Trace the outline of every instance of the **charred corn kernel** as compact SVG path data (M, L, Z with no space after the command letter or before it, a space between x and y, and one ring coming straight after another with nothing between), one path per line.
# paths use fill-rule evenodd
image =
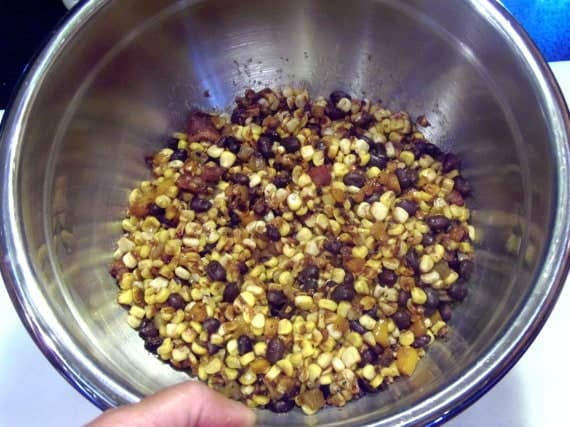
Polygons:
M446 324L443 320L438 320L432 325L431 330L435 336L436 335L439 334L438 333Z
M318 303L319 308L330 311L335 312L337 309L337 304L335 301L328 299L320 299Z
M366 364L362 370L362 375L366 380L370 381L374 379L376 375L376 372L374 366L370 364Z
M309 365L308 370L308 378L310 382L316 382L319 378L322 373L322 368L317 364L313 363Z
M237 379L239 375L239 371L235 369L227 368L229 367L224 367L223 370L223 374L228 380L232 381Z
M280 359L276 364L281 370L285 375L290 377L293 376L294 370L293 365L290 360L286 359Z
M427 299L427 296L424 290L418 287L414 287L411 291L411 297L414 304L422 305L426 303Z
M381 386L384 380L384 377L381 375L379 374L375 376L373 380L370 381L370 385L374 388L376 388L376 389Z
M137 261L133 254L131 252L127 252L122 258L123 264L128 268L134 269L137 265Z
M309 296L305 295L299 295L295 297L295 305L299 308L303 310L311 310L314 306L313 298Z
M256 356L265 356L267 347L267 344L264 342L257 342L254 346L254 352Z
M255 360L255 356L254 352L249 352L242 355L239 360L242 367L244 367L248 365Z
M220 372L223 366L221 360L217 358L214 358L209 361L205 367L205 370L208 375L212 375L217 373Z
M426 273L430 272L433 268L434 266L434 262L431 256L426 254L421 257L419 268L422 273Z
M398 338L399 343L403 346L411 346L413 343L415 339L414 333L413 332L408 330L409 331L406 331L402 332Z
M281 335L289 335L292 331L292 326L291 322L287 319L280 319L278 323L278 334Z
M459 279L459 275L458 274L456 271L451 271L445 278L443 281L446 286L450 286L454 283Z
M334 357L332 360L332 365L333 369L337 372L339 372L343 371L346 367L343 361L338 357Z
M266 378L270 381L274 381L281 373L281 369L279 366L275 365L273 365L266 374L265 377Z
M302 227L297 233L296 237L299 242L303 243L309 241L313 236L311 230L306 227Z
M254 384L257 379L257 377L255 373L254 374L251 370L247 370L240 376L239 381L242 385L250 385Z
M193 342L191 346L191 349L193 353L199 356L203 356L203 355L207 354L207 350L196 342Z
M248 291L245 291L240 293L240 297L246 305L250 306L251 307L255 306L256 299L252 293Z
M354 346L350 346L350 347L345 348L342 353L341 359L344 365L345 366L349 368L354 366L361 361L361 357L359 352L358 351ZM334 363L333 361L333 365L334 367Z
M345 301L341 301L338 305L337 310L337 314L344 318L348 317L348 313L352 307L351 304Z
M329 353L322 353L318 356L317 361L318 365L323 369L327 369L331 364L332 360L332 355Z
M337 283L342 283L345 277L346 273L344 269L340 268L334 268L331 273L331 280L332 280Z
M131 305L133 301L133 293L132 289L128 289L120 292L117 299L118 303L124 305Z
M409 219L409 215L407 211L402 208L398 206L396 206L393 210L392 214L395 221L401 224L403 224Z
M252 319L251 323L252 327L260 329L264 327L265 325L265 316L261 313L256 313Z
M227 367L233 369L241 369L241 367L240 358L234 355L231 355L226 357L225 362Z
M364 259L365 259L368 254L368 248L364 246L357 246L352 248L352 255L357 258Z
M439 280L440 280L440 276L438 272L434 270L433 271L421 275L420 277L422 281L426 284L433 284Z
M289 358L290 361L293 366L294 367L298 367L302 365L304 360L302 353L298 352L291 355Z
M141 324L142 320L139 318L132 315L128 315L127 318L127 322L130 327L134 329L137 329Z
M253 401L256 406L266 406L268 403L269 405L270 400L269 396L261 395L254 395L252 398Z
M302 200L298 193L294 192L287 197L287 204L290 210L295 211L299 210L300 209L302 204Z
M359 318L359 323L366 329L370 331L371 331L375 328L376 324L376 322L371 316L367 315L364 315Z

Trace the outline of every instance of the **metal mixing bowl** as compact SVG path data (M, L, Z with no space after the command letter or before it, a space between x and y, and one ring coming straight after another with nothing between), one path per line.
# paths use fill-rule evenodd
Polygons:
M479 232L477 266L468 300L453 316L449 340L435 343L413 377L398 382L383 393L370 395L341 409L329 408L308 419L296 411L282 417L262 410L257 417L262 425L318 424L327 425L415 426L448 419L479 397L506 373L531 343L555 303L567 269L570 218L569 193L568 113L551 73L523 31L498 4L482 0L452 1L428 0L324 0L252 1L92 0L72 12L28 70L5 120L0 149L1 171L1 241L3 277L19 314L45 355L74 386L101 408L133 402L168 385L188 378L146 352L135 331L127 327L125 311L115 303L117 289L108 271L114 241L121 235L120 223L129 189L149 175L142 158L157 148L165 134L184 127L185 114L193 106L224 109L248 86L308 85L313 94L325 94L336 88L381 99L392 108L409 110L413 116L425 113L433 126L426 131L432 140L459 153L464 160L465 174L474 185L473 222Z

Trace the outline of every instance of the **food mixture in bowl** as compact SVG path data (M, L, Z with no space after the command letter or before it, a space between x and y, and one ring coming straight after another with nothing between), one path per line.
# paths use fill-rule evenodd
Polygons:
M253 406L286 413L296 405L310 415L327 405L341 406L368 393L375 393L402 376L411 376L430 343L446 334L453 303L464 299L472 266L474 232L465 202L472 188L462 175L460 158L427 141L418 128L430 125L424 116L415 123L406 112L393 112L366 99L356 99L341 90L312 100L306 90L282 89L247 90L230 115L192 111L185 133L175 133L167 146L146 160L153 176L129 194L128 216L121 223L126 234L118 240L111 272L120 287L118 302L129 308L128 325L138 330L146 348L178 369L185 370L227 396Z

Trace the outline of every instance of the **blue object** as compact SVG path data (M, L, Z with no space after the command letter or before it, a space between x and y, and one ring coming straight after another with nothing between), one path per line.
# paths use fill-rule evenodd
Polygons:
M529 34L547 60L548 61L555 61L570 60L570 0L502 0L503 4L522 25Z

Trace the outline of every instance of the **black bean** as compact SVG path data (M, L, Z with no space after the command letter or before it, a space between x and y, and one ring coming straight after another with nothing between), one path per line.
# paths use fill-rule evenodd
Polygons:
M225 281L226 279L226 272L223 266L217 261L212 261L207 265L206 270L206 272L209 278L213 281Z
M241 142L236 138L234 136L228 135L229 136L224 136L220 139L219 144L220 145L226 148L233 153L236 154L239 152L241 146Z
M319 387L322 393L325 400L329 398L331 396L330 385L320 385Z
M368 129L368 128L374 119L374 117L369 113L365 112L361 112L359 118L353 122L356 126L364 129Z
M373 307L373 308L364 312L364 314L366 314L376 320L379 320L378 312L378 308L377 307Z
M328 288L333 288L337 286L338 284L338 283L332 280L328 280L325 284L325 287Z
M362 392L370 394L374 394L379 392L379 388L374 388L366 379L359 377L358 378L358 384L359 388Z
M411 318L408 312L406 311L400 310L395 313L392 317L393 321L395 322L399 329L408 329L411 325Z
M165 215L166 211L164 208L160 208L159 206L154 203L150 203L147 207L147 214L151 216L153 216L160 220L160 218L161 218Z
M415 348L422 348L427 346L430 342L430 337L426 335L418 337L417 337L412 345Z
M207 243L202 251L199 252L199 254L203 257L207 255L212 252L212 251L216 246L216 244L212 243Z
M439 296L436 290L432 289L433 288L425 287L424 291L427 297L427 299L424 305L424 307L431 308L436 308L438 307L440 302L439 297Z
M332 120L339 120L345 117L346 113L336 107L336 104L331 103L333 102L328 102L326 107L325 110L325 114Z
M217 353L221 348L221 347L212 343L208 342L206 344L206 348L208 352L209 355L213 355Z
M337 240L332 240L330 239L324 242L323 248L328 251L335 255L339 254L342 247L343 246L341 242Z
M145 349L151 352L155 353L158 348L162 345L163 339L162 337L158 336L153 336L155 337L150 337L146 339L145 338L144 345Z
M372 194L371 194L364 199L366 202L371 204L379 200L380 196L380 194L378 193L374 193Z
M270 138L265 136L262 136L258 139L257 144L257 149L261 156L267 159L274 157L273 146L273 142Z
M441 149L437 146L431 143L425 143L424 148L424 153L429 155L430 156L435 159L437 159L441 156L442 152Z
M316 265L312 264L308 264L301 272L301 274L306 277L311 278L318 279L320 275L320 273L319 269Z
M391 270L384 268L378 275L377 277L379 284L388 286L392 286L396 283L397 279L397 277L396 273L392 270Z
M286 187L290 182L291 184L291 178L290 174L286 171L282 171L276 175L273 181L273 184L278 188L282 188Z
M371 364L375 363L378 357L375 351L369 348L366 348L361 354L361 358L362 366L364 366L367 364Z
M247 175L240 173L236 173L229 176L229 180L234 183L239 185L243 185L249 187L249 178Z
M455 154L451 153L447 153L444 157L442 164L442 170L445 174L451 171L456 169L460 169L461 165L461 162L459 158Z
M245 275L249 270L249 268L246 263L247 262L241 261L238 264L238 269L241 275Z
M288 153L293 153L297 152L300 148L300 142L297 137L293 136L290 136L285 138L280 142Z
M159 335L159 332L152 320L146 319L142 322L140 329L139 327L139 336L146 339L147 338L155 337Z
M252 207L252 211L257 215L261 217L262 217L269 211L269 207L267 203L263 197L259 197L254 202Z
M318 280L313 278L307 277L301 277L300 276L299 281L301 283L301 287L304 291L312 293L314 291L318 288Z
M354 275L351 271L347 270L345 270L345 275L343 280L343 284L347 286L353 287L355 279Z
M386 348L380 356L379 359L379 363L383 366L390 366L394 360L394 353L392 349L388 348Z
M425 152L426 146L425 142L424 142L420 140L416 140L406 147L406 150L411 151L416 159L420 159L421 157Z
M240 226L241 222L241 217L235 211L231 210L229 212L229 226L232 228L236 228Z
M294 400L290 399L284 399L280 400L272 400L267 406L267 408L271 411L275 413L285 413L290 411L294 408L295 404Z
M403 190L407 189L411 187L416 183L418 178L417 171L409 168L400 168L395 171L398 180L401 188Z
M236 107L232 112L231 117L231 121L233 124L244 125L246 120L248 116L246 110L240 107Z
M169 160L172 161L179 160L183 162L185 162L186 161L188 157L188 153L187 150L183 149L180 149L173 152Z
M272 290L268 291L267 296L268 304L272 307L280 308L284 306L288 301L288 299L284 292L279 290Z
M283 392L283 399L294 399L300 392L300 387L296 382L292 387L286 390L284 394Z
M186 305L185 301L181 295L177 293L172 293L168 298L167 300L167 304L173 308L177 310L180 309L184 309Z
M452 316L452 311L451 306L447 303L441 303L439 307L439 312L442 319L442 320L446 321L446 322L450 320Z
M471 194L472 188L471 184L465 178L460 175L454 178L454 189L460 193L463 197L467 197Z
M200 213L208 211L212 206L212 202L206 199L196 196L194 196L190 204L190 208L196 212L196 213Z
M387 155L385 145L382 143L375 143L369 138L363 136L359 139L364 139L369 145L369 153L380 157L386 158Z
M350 95L347 93L341 90L336 90L332 92L331 93L329 97L330 101L336 106L336 105L342 98L346 98L350 100L352 99Z
M269 342L267 346L266 353L266 358L270 363L274 364L278 361L282 359L285 353L286 349L285 344L277 337L273 337Z
M361 173L357 171L352 171L345 175L343 179L344 184L347 186L363 187L366 181L366 177Z
M460 277L465 280L468 280L471 276L473 272L474 268L474 264L472 261L468 260L464 260L459 263L459 265L458 272Z
M419 270L419 257L415 249L411 248L413 249L409 249L405 257L405 259L407 266L411 268L417 273Z
M240 355L242 355L251 352L253 349L253 344L252 339L245 335L241 335L238 339L237 341L238 345L238 351Z
M220 327L220 322L218 319L210 317L205 320L202 324L203 329L209 334L212 334L217 332L219 327Z
M456 301L463 301L467 295L468 291L466 286L462 283L455 283L448 289L448 293L451 298Z
M415 201L407 199L403 199L396 205L398 206L406 211L410 216L414 216L418 209L418 205Z
M367 167L377 167L380 169L385 169L387 165L388 159L385 157L373 154L371 154L369 161L367 164Z
M278 241L282 238L281 237L280 233L277 227L271 224L267 224L266 227L266 234L267 238L271 241Z
M363 333L364 335L367 331L359 322L358 320L350 320L349 323L350 329L362 335Z
M434 235L430 232L427 233L422 236L422 245L425 246L430 246L434 244L435 244L436 240Z
M261 135L267 137L272 141L277 142L281 141L281 138L279 134L276 130L268 130Z
M285 319L290 319L295 313L295 307L289 302L280 307L276 307L270 306L271 315L278 318Z
M436 215L428 217L425 220L426 224L434 231L438 232L439 231L444 231L450 226L451 222L448 218L442 215Z
M402 290L400 290L398 294L398 305L405 308L407 305L407 301L408 301L410 297L410 293L406 291Z
M337 302L344 301L350 301L354 298L356 294L354 288L350 285L344 283L339 285L332 291L331 296L332 299Z

